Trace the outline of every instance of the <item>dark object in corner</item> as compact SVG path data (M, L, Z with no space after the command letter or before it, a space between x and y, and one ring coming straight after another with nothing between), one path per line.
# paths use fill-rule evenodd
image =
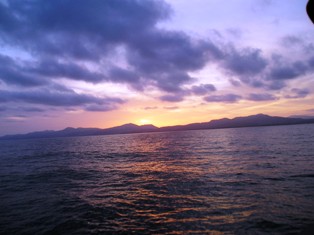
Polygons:
M313 24L314 24L314 0L309 0L306 7L307 13Z

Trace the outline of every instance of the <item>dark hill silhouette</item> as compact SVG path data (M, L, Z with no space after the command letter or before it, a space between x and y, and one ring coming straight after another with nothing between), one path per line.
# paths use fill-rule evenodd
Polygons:
M292 118L278 117L274 117L262 114L255 115L244 117L238 117L231 119L225 118L217 120L213 120L209 122L199 123L195 123L184 125L171 126L163 127L159 128L153 125L145 125L139 126L131 123L115 127L105 129L95 128L75 128L69 127L59 131L54 131L50 130L48 131L34 132L26 134L14 135L7 135L0 138L0 140L9 139L20 139L41 138L60 137L83 136L101 135L124 134L137 133L154 132L177 131L191 130L210 129L232 128L245 127L269 126L278 125L284 125L305 124L314 123L314 119Z
M158 128L152 125L144 125L140 126L130 123L131 124L126 124L121 126L104 129L101 132L101 134L120 134L137 133L148 132L157 131L158 129Z
M300 118L293 118L273 117L262 114L256 114L258 115L254 115L246 117L239 117L232 119L228 119L214 120L209 123L212 128L221 128L240 127L263 126L280 125L284 125L295 124L304 123L305 120Z
M282 125L302 124L309 123L314 123L314 119L290 118L278 117L274 117L262 114L259 114L246 117L239 117L232 119L225 118L217 120L213 120L209 122L201 123L195 123L186 125L176 126L172 126L159 128L159 130L164 131L187 130L210 129L230 128L243 127L263 126Z

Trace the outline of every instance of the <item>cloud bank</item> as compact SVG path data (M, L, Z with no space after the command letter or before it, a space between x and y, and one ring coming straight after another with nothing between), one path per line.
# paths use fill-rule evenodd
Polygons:
M98 0L90 1L78 0L74 1L68 0L9 0L0 2L0 44L10 52L0 54L0 82L1 87L0 102L4 104L30 104L29 110L40 108L30 106L34 104L50 107L79 107L88 111L108 111L116 109L127 101L124 97L118 97L113 93L105 93L101 96L89 93L84 94L76 91L64 81L81 82L95 85L110 83L126 85L132 91L147 94L147 90L154 89L160 92L154 97L165 102L181 102L191 96L197 96L209 103L214 102L234 103L244 99L255 102L264 101L273 101L279 99L273 92L286 89L290 81L298 79L313 73L314 58L309 51L314 51L312 44L297 36L286 36L280 43L298 48L301 58L288 57L282 52L270 54L258 48L248 46L242 47L233 41L194 37L180 30L168 30L158 25L172 18L173 8L163 0L147 0L143 1L133 0ZM200 82L195 73L204 69L209 65L216 66L225 77L225 81L231 81L235 90L244 87L260 90L244 94L220 90L209 78L207 82ZM303 98L310 94L310 89L291 88L289 94L285 94L283 98L294 99Z

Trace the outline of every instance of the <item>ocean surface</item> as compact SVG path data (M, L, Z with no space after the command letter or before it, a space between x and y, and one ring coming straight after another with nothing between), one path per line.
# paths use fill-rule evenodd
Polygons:
M102 136L0 141L0 234L237 234L300 234L308 232L313 228L314 220L314 125L283 126L172 132Z

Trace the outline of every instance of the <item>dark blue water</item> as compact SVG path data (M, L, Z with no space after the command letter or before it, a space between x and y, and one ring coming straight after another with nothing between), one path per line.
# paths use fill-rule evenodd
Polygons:
M124 135L8 141L0 141L0 234L238 234L297 234L305 230L314 223L314 125L285 126L212 130Z

